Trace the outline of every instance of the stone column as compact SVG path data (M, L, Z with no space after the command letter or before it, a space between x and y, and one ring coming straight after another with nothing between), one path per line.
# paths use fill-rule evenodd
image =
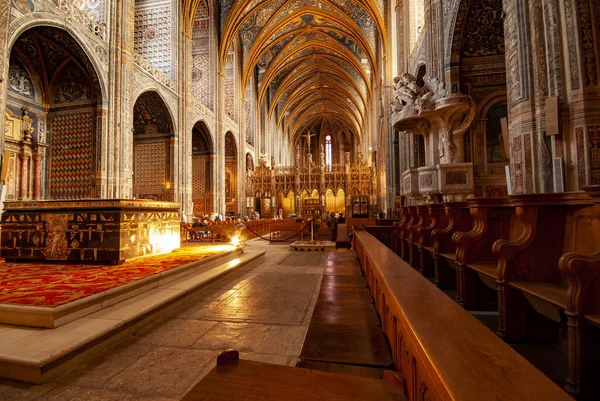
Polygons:
M33 199L37 200L41 199L41 185L42 165L43 155L39 148L34 156L34 162L35 162L34 166L33 189Z
M8 62L9 58L7 45L8 37L8 33L9 11L12 3L9 1L2 1L0 4L0 55L2 62L0 62L0 111L0 127L4 127L5 121L5 112L6 96L8 77ZM5 145L4 137L5 129L0 129L0 154L4 154L4 143Z
M20 153L21 162L21 166L20 187L19 200L28 200L28 188L29 182L28 178L29 163L30 155L26 153Z

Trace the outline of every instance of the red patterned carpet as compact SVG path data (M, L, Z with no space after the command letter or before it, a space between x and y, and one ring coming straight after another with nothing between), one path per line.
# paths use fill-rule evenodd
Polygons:
M104 266L100 265L23 263L8 263L0 259L0 303L19 305L30 305L54 307L96 294L106 290L127 284L225 251L225 247L214 247L213 246L185 246L168 254L150 257L142 258L119 265Z

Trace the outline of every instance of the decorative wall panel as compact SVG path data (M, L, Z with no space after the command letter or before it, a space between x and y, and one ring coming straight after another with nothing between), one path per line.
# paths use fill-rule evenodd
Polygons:
M571 89L575 90L579 89L580 85L578 70L577 53L577 46L568 46L568 52L569 70ZM575 36L575 16L573 10L573 0L564 0L565 15L566 23L567 35L572 38L576 37Z
M149 195L153 194L159 196L163 193L165 186L167 159L167 148L165 140L158 142L153 142L137 143L135 146L135 164L134 169L135 177L134 184L136 191Z
M588 129L588 139L590 167L590 185L600 185L600 126L589 126Z
M94 171L95 139L95 117L93 112L78 112L80 113L56 115L52 122L51 141L50 180L50 199L68 199L87 198L92 196L91 185L94 181Z
M225 85L225 111L227 115L235 121L234 104L235 99L234 74L234 56L233 52L229 52L227 56L226 62Z
M136 52L148 60L158 69L171 79L176 79L177 43L177 21L175 11L177 7L173 5L172 0L137 0L135 3L135 21L134 48Z
M207 189L205 185L206 183L206 169L207 157L201 156L202 157L194 156L192 159L192 199L196 199L201 198L206 194Z
M514 194L522 194L524 191L523 164L522 149L522 144L521 135L516 137L512 138L512 145L511 149L514 175Z
M532 153L531 134L524 134L524 147L525 167L525 171L526 189L527 193L533 193L533 172L532 157Z
M466 22L466 31L463 40L462 53L463 57L472 57L504 54L504 48L505 44L503 30L502 5L502 1L498 0L471 0L469 8L469 16Z
M585 157L584 148L584 140L583 127L577 127L575 131L576 141L577 161L578 175L579 189L586 184Z
M245 110L246 138L246 142L251 145L254 145L254 126L253 124L254 120L252 110L252 104L251 100L245 100Z
M597 8L597 1L583 0L579 0L579 17L577 21L579 25L581 38L583 65L584 81L586 86L598 84L598 75L596 63L596 57L594 39L594 33L592 27L592 16L590 3L594 3Z
M555 157L560 158L564 157L564 151L562 135L556 135L554 136L555 144Z
M210 26L209 11L204 1L199 3L194 20L192 35L193 42L192 47L192 94L197 100L213 111L213 103L214 85L210 62L211 52Z

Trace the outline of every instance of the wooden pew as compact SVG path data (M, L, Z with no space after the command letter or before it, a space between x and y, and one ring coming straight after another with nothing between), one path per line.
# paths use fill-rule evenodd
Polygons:
M370 284L377 287L375 302L379 311L383 310L382 325L391 347L396 369L408 383L408 396L410 400L513 401L520 400L573 401L566 393L469 313L462 308L390 250L365 231L357 231L355 235L355 246L365 276L370 278Z
M443 204L428 204L427 209L428 216L427 218L428 224L424 224L417 229L417 241L420 258L420 265L421 273L427 277L435 277L434 254L434 242L431 234L434 229L442 229L448 226L448 222Z
M469 310L497 310L497 295L496 288L497 266L497 257L492 251L492 244L499 239L508 239L514 209L507 198L474 198L467 201L473 218L472 230L465 232L459 231L451 236L456 245L457 287L457 296L459 303Z
M217 358L217 365L183 397L182 401L218 400L225 401L243 400L254 401L286 400L290 401L321 400L344 400L408 401L403 389L405 381L397 372L385 371L382 380L314 370L239 359L238 351L227 350L221 353Z
M442 229L434 229L431 234L434 242L434 282L439 288L450 289L456 287L456 270L455 259L456 245L452 240L452 235L458 231L469 231L472 226L472 217L470 214L467 202L448 202L443 203L447 222L447 226Z
M407 223L410 219L408 210L408 206L398 206L397 209L398 218L398 222L393 224L395 228L394 233L392 239L392 249L396 254L401 255L402 253L402 242L401 233L403 229L403 225Z
M518 222L509 240L500 240L494 243L493 250L498 257L498 289L499 311L498 334L512 342L559 342L564 338L563 331L568 327L569 375L566 388L573 394L581 393L577 399L588 400L590 385L598 391L596 380L584 380L582 358L578 349L583 340L593 360L599 353L592 351L600 346L600 336L590 343L578 328L593 325L593 319L587 320L577 312L582 305L591 305L591 316L595 313L594 303L600 306L600 293L587 293L591 298L582 300L579 295L584 288L593 287L594 275L587 275L586 271L593 271L595 260L594 252L600 251L600 187L589 189L591 197L583 193L568 193L512 196L511 201L515 205ZM597 372L597 365L590 368ZM592 253L590 257L581 255Z
M429 217L427 205L416 205L415 210L416 216L408 227L408 235L406 239L408 246L409 257L408 258L408 263L414 268L421 270L420 261L420 255L418 245L418 230L423 226L429 224Z
M392 239L395 231L395 227L386 225L384 226L377 225L375 226L365 226L365 230L375 237L383 244L392 250Z
M418 223L418 217L417 213L416 206L412 205L410 206L406 206L407 212L407 218L404 222L400 228L399 236L401 245L400 250L401 250L400 255L406 262L410 261L410 247L408 241L412 227Z
M562 256L559 262L559 268L566 278L568 283L566 309L565 314L567 318L569 363L569 372L565 387L567 391L575 395L581 400L589 400L596 399L600 390L597 381L598 366L600 366L600 251L589 254L567 253Z

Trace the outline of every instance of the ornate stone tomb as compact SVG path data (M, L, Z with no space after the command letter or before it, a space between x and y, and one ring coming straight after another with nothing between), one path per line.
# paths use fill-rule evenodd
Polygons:
M2 220L0 256L10 261L58 261L95 264L100 263L120 263L135 257L166 253L180 247L180 231L179 204L146 200L90 200L62 201L30 201L6 202Z

